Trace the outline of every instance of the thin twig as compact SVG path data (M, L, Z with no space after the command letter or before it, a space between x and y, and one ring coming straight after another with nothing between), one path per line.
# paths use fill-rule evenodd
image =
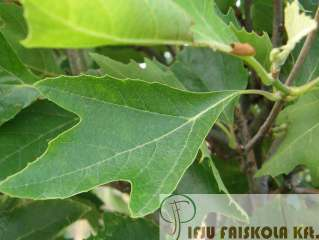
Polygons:
M295 187L294 189L293 189L295 193L302 194L319 194L319 190L318 189L310 188Z
M284 101L280 101L276 103L275 103L269 115L254 137L246 144L245 149L246 152L250 151L258 141L262 139L267 132L268 132L284 105ZM294 81L298 74L301 69L301 67L304 63L309 52L313 44L316 37L318 27L317 29L312 32L308 35L303 47L294 66L289 75L285 83L285 85L289 85ZM319 7L318 9L315 18L319 25Z
M86 66L82 50L67 49L69 50L66 51L70 66L70 68L72 75L78 75L81 73L85 72L87 67Z
M250 32L251 31L253 30L253 26L251 16L251 12L252 0L245 0L244 5L245 21L246 30Z
M274 12L273 24L272 39L273 47L278 47L282 45L282 36L284 23L283 8L283 1L281 0L273 0Z
M256 185L256 182L254 176L257 171L257 163L254 151L250 151L241 155L244 159L245 167L245 174L246 172L249 188L251 193L256 193L258 188ZM241 130L242 129L241 134L242 132L242 141L245 145L249 140L251 136L250 135L250 134L247 121L245 114L241 105L240 105L238 109L238 119Z
M278 102L276 102L273 107L267 118L253 138L251 138L249 142L246 144L245 149L246 152L250 151L259 140L268 132L276 118L280 112L284 104L283 100Z

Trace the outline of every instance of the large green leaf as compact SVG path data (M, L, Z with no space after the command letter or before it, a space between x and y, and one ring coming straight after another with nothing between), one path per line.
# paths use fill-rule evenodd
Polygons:
M145 219L132 219L126 216L121 215L113 213L105 213L104 222L105 228L96 235L98 236L90 238L90 240L121 240L125 239L148 240L155 240L159 239L159 227L149 220Z
M265 163L261 170L258 172L258 176L267 175L277 176L277 175L289 172L299 165L304 165L310 169L314 181L317 185L319 181L319 170L318 165L319 157L319 153L317 144L319 140L319 112L318 108L319 96L319 90L317 90L300 98L300 99L297 103L290 106L281 113L278 120L278 124L286 123L288 126L286 135L283 141L271 159Z
M86 76L78 77L63 77L42 81L37 85L44 95L64 108L77 114L81 119L80 123L50 143L46 154L19 173L9 178L0 185L0 191L16 196L36 199L63 198L82 192L87 191L98 185L117 180L126 180L132 184L130 207L133 216L143 216L155 210L159 205L159 193L172 193L186 170L192 163L202 142L213 124L230 101L240 93L236 91L232 91L205 93L191 93L178 90L156 83L148 83L140 81L119 80L108 77L99 78Z
M34 83L38 78L34 75L24 66L15 53L11 47L0 32L0 50L1 51L0 64L0 126L5 122L9 120L16 115L19 111L32 103L39 95L37 90L33 87L26 83Z
M21 170L30 162L34 161L38 157L46 150L48 141L52 139L65 130L69 128L78 121L78 117L75 115L65 111L54 104L47 101L39 101L34 104L20 113L11 121L3 125L0 129L0 181L4 180L7 177Z
M141 45L158 44L181 44L192 41L190 29L191 20L182 9L170 0L151 0L147 1L133 0L101 0L97 1L87 0L71 0L67 1L63 0L44 0L40 1L36 0L22 0L25 10L25 14L29 27L29 34L24 44L29 47L49 47L68 48L91 47L103 45L118 45L137 44Z
M177 88L183 89L184 87L171 71L165 68L164 64L159 67L160 63L154 62L146 58L145 59L145 67L146 68L142 69L139 64L132 60L129 64L124 64L120 62L115 61L110 58L97 54L91 54L92 58L97 62L103 72L112 77L122 79L137 79L142 80L148 82L158 82L170 86Z
M15 4L10 4L0 3L0 17L3 19L5 26L0 30L8 41L12 46L15 50L17 54L24 64L33 69L42 73L51 75L60 72L60 71L57 65L53 54L53 50L35 49L27 49L23 47L20 43L21 40L24 39L27 33L27 29L25 21L23 17L23 13L22 8Z
M192 29L194 34L194 38L195 44L200 44L225 52L231 52L232 50L231 44L238 41L235 35L222 19L220 17L213 0L173 0L177 3L193 18L194 24Z
M218 71L218 67L223 67L225 66L224 62L230 61L230 63L238 63L238 65L232 64L231 65L241 72L240 70L244 71L244 68L240 61L228 56L226 57L225 61L209 61L203 68L201 65L205 58L207 61L211 57L215 58L226 56L224 55L215 53L210 49L203 49L201 54L194 49L193 52L194 55L191 61L181 62L179 64L185 64L185 68L178 69L177 74L181 81L177 80L174 74L165 66L146 59L145 58L146 68L142 69L137 63L133 61L129 64L124 64L100 55L94 54L92 56L106 74L121 79L141 79L148 82L153 82L157 81L161 83L182 89L186 87L191 91L206 92L214 90L214 88L204 87L200 84L200 77L188 78L189 74L191 74L188 70L199 68L197 72L200 76L205 71L212 69L208 66L216 66L214 70ZM212 161L209 154L203 154L202 150L200 155L204 155L205 161L201 163L194 162L184 175L178 187L177 192L182 193L203 193L215 193L220 191L218 185L223 184L215 182L221 180L218 171L213 172L208 161ZM209 76L209 82L207 79L207 85L214 85L214 81L220 77L215 75L213 77ZM232 78L224 78L224 85L225 85L228 80L231 85ZM245 88L247 80L241 79L245 83L238 88ZM178 57L184 59L181 56L188 50L184 50ZM227 89L228 86L223 86L217 90ZM207 148L204 143L200 149ZM201 85L197 88L193 86L198 84ZM185 87L180 83L184 81ZM214 179L214 174L218 175ZM189 186L194 185L194 188ZM206 78L202 81L205 82Z
M89 206L73 200L65 200L33 201L16 201L12 204L6 204L10 199L1 198L5 201L0 201L0 239L11 240L27 240L50 239L56 238L60 231L84 215L92 209Z

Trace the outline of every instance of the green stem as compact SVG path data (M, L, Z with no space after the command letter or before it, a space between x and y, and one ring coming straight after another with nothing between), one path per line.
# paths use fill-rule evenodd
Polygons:
M319 77L299 87L292 87L291 90L291 95L296 96L300 96L311 90L318 84L319 84Z
M243 94L252 94L261 95L268 99L268 100L276 102L276 101L280 101L282 98L283 97L279 94L269 92L261 90L251 89L247 89L249 90L241 90L240 92Z
M275 79L273 83L273 86L278 90L286 95L290 95L292 93L292 89L288 86L283 83L278 79Z
M231 149L236 149L237 147L237 141L235 135L225 126L221 122L217 121L215 124L224 132L228 139L228 144Z
M247 63L249 65L255 70L257 74L260 78L263 84L267 85L268 86L272 85L278 90L286 95L288 95L291 93L291 89L280 81L279 79L274 79L271 75L271 74L267 72L263 66L253 57L241 57L241 59Z

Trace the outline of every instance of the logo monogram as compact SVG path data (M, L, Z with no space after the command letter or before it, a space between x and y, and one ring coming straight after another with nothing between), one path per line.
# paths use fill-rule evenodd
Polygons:
M185 195L171 195L163 200L161 204L160 211L160 215L162 219L166 222L171 224L172 228L172 230L170 234L172 236L177 240L180 238L181 228L181 224L186 223L187 223L193 220L196 214L196 206L193 200L189 197Z

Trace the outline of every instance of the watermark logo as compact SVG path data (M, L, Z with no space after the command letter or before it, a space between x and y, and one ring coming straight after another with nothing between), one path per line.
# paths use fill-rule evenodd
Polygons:
M318 222L319 210L319 195L311 195L307 194L303 195L281 195L277 194L271 195L262 195L242 194L230 196L226 194L190 194L186 195L162 195L162 200L160 208L160 240L186 240L209 239L231 239L236 240L259 239L306 239L319 240L319 226Z
M189 196L183 195L172 195L167 197L162 201L160 209L160 215L163 221L170 224L170 236L174 239L179 240L181 233L181 228L182 224L188 223L194 219L196 215L196 207L195 203Z

